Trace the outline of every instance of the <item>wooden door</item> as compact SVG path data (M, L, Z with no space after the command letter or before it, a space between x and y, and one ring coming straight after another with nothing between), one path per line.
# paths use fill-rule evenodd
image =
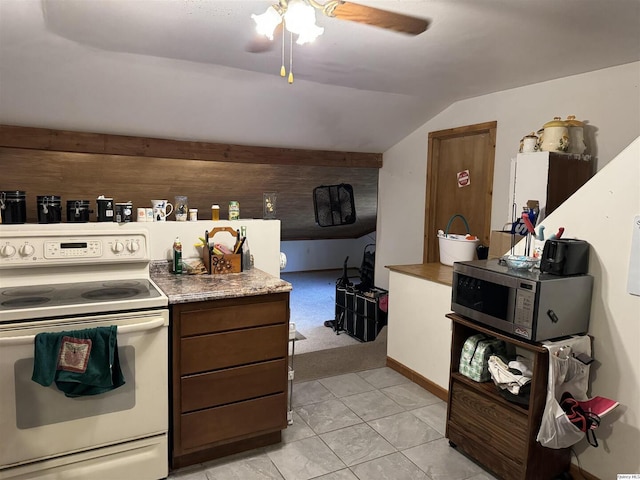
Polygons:
M481 243L488 246L490 237L493 178L497 121L432 132L429 133L428 148L427 181L423 263L439 262L439 254L437 229L445 230L449 219L456 214L462 214L468 222L470 233L479 237ZM455 219L448 233L466 233L463 222L459 219Z

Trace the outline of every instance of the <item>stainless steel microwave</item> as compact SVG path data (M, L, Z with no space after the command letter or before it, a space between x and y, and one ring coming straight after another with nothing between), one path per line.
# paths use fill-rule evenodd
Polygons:
M456 262L453 266L452 296L451 307L454 312L478 322L514 336L537 342L570 335L587 333L589 325L593 284L593 277L588 274L564 277L543 273L536 269L532 271L513 270L501 265L497 259L465 262Z

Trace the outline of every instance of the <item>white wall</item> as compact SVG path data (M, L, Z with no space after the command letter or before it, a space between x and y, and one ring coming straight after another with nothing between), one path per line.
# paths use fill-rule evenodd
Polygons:
M590 394L608 397L619 401L621 406L605 418L597 433L600 440L600 448L589 447L584 441L574 447L583 469L599 478L615 478L616 473L640 473L640 350L640 297L627 294L627 286L633 217L640 213L640 106L639 81L640 63L635 63L459 102L426 124L386 153L380 179L376 284L384 288L389 275L383 265L421 263L426 165L427 132L491 120L498 120L492 228L500 227L504 220L510 159L516 155L519 139L555 115L575 114L597 126L598 174L544 221L548 232L564 225L567 236L585 239L592 245L589 272L595 280L589 333L594 337L594 355L597 361L592 368ZM441 320L421 310L413 309L430 322ZM406 235L407 225L414 225L411 239ZM395 211L403 207L404 215L398 216ZM395 297L390 290L390 310ZM421 173L423 182L415 181ZM448 356L441 367L446 368Z
M563 225L567 236L586 240L591 244L589 273L595 277L589 334L593 336L593 350L596 360L591 369L591 396L599 395L618 400L621 406L604 419L596 433L601 444L596 450L583 441L575 447L582 468L602 479L615 478L616 473L640 473L640 348L640 297L627 293L627 281L630 264L631 244L634 217L640 213L640 136L634 142L543 222L547 231L555 231Z
M281 251L287 256L287 265L283 272L293 272L338 269L342 269L346 258L348 256L347 268L360 268L362 261L365 247L369 244L376 242L376 232L356 239L346 239L285 241L281 242Z
M589 129L595 136L590 142L596 155L599 170L635 139L640 131L640 62L625 65L495 93L458 102L452 105L383 154L383 167L380 171L377 234L376 285L388 288L388 270L383 266L422 263L428 132L495 120L498 124L497 133L492 215L492 228L497 229L507 222L510 161L517 153L520 139L529 132L536 131L555 116L575 115L578 119L588 121Z

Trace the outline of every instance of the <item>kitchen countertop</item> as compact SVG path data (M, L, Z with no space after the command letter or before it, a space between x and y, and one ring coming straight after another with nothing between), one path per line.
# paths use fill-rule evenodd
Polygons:
M386 266L389 270L413 276L452 287L453 267L441 264L442 263L426 263L428 264L396 265Z
M184 274L172 274L170 261L153 261L150 266L150 275L152 280L167 296L170 304L185 303L260 295L287 292L292 291L292 285L287 282L258 269L254 268L248 271L239 273L211 275L207 274L196 275Z

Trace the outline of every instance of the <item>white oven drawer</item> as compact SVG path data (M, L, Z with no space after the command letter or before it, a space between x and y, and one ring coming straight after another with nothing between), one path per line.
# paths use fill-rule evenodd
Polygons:
M99 447L165 434L168 428L168 309L159 309L151 311L123 313L76 318L66 321L44 321L0 325L0 415L0 438L6 439L0 453L0 479L5 469L39 460L50 459ZM118 325L118 349L125 385L110 392L93 396L68 398L53 385L44 387L32 381L34 350L33 339L37 333L83 329L110 325Z

